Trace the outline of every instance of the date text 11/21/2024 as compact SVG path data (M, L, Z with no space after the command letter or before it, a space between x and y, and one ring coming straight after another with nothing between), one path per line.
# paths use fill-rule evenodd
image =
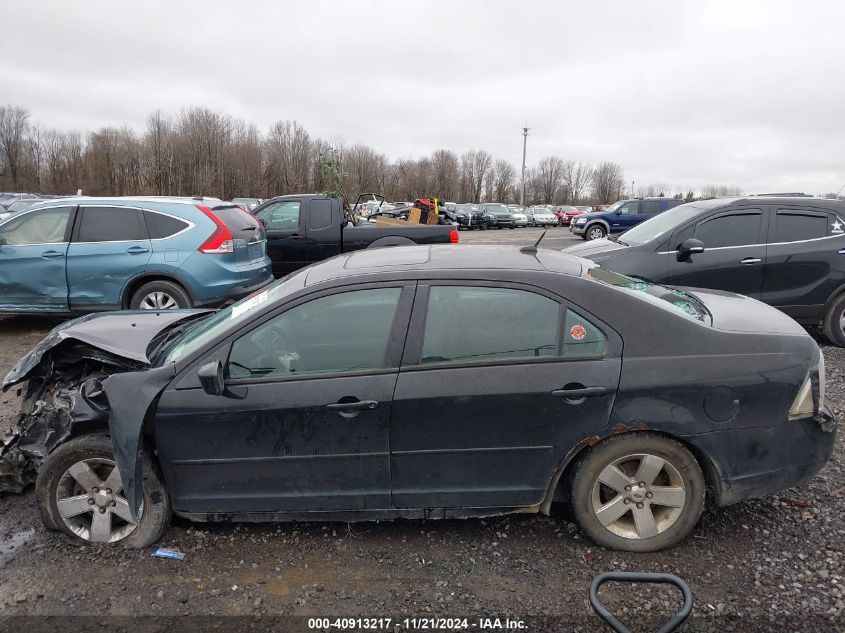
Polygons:
M368 618L364 617L342 618L308 618L308 629L321 631L342 630L359 630L363 629L382 630L397 628L413 630L523 630L527 627L525 621L518 619L491 617L468 618L454 617L438 617L433 616L396 619L380 617Z

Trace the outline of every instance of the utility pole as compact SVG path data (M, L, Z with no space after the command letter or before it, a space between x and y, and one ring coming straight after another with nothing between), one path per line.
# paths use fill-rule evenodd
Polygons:
M636 181L632 180L631 187L631 198L634 198L634 186L635 182Z
M524 207L525 187L525 179L526 159L527 139L528 133L530 128L527 127L527 121L526 126L522 128L522 132L524 139L523 150L523 154L521 176L521 188L520 205Z

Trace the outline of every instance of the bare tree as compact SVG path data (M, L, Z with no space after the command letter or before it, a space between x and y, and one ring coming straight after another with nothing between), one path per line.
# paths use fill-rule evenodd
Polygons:
M537 167L533 172L533 180L534 192L538 198L546 203L553 203L558 201L558 195L561 189L563 183L564 169L565 165L563 159L553 156L543 158L538 164Z
M0 152L2 152L4 168L8 169L10 174L12 187L17 190L19 187L22 164L26 148L26 135L28 127L29 114L28 110L18 106L7 105L9 106L0 106Z
M433 194L438 196L445 201L450 201L455 199L459 194L460 172L458 159L454 152L440 149L434 152L431 157L432 185Z
M507 160L499 159L494 164L492 170L490 180L492 184L492 198L500 202L508 202L516 182L516 170Z
M486 150L472 150L463 154L461 158L462 186L462 196L465 201L474 202L480 202L485 180L487 178L492 165L492 157Z
M596 167L593 178L593 197L600 203L605 204L614 202L623 196L624 185L624 173L622 167L616 162L606 161Z
M268 196L308 191L310 179L309 175L316 162L316 154L322 150L312 143L310 136L301 124L295 121L279 121L271 127L265 146L265 163L264 176Z
M586 195L593 181L593 170L590 165L580 162L576 163L572 160L564 162L563 179L563 188L566 195L564 202L566 204L577 205Z

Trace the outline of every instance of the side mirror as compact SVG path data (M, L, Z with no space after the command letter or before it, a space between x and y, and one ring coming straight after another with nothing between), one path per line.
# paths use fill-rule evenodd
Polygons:
M222 396L225 390L225 385L223 373L223 364L219 361L213 361L203 365L198 369L197 374L203 389L208 395Z
M678 259L679 261L688 257L693 254L703 253L706 250L702 241L694 238L690 238L682 242L678 247Z

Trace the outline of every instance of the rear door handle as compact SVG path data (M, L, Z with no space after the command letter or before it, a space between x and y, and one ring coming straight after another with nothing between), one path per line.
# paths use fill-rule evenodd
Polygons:
M741 264L753 264L762 262L761 258L748 257L741 260L740 261Z
M597 396L605 394L607 391L606 387L594 386L586 387L566 389L555 390L551 392L551 396L575 399Z
M41 257L45 259L53 259L57 258L64 257L64 253L52 250L50 250L43 253Z
M129 254L137 254L148 253L149 249L144 247L138 246L134 246L129 248L126 252Z
M366 410L372 410L377 408L380 402L376 400L361 400L363 401L344 402L340 402L326 405L326 409L344 412L350 412Z

